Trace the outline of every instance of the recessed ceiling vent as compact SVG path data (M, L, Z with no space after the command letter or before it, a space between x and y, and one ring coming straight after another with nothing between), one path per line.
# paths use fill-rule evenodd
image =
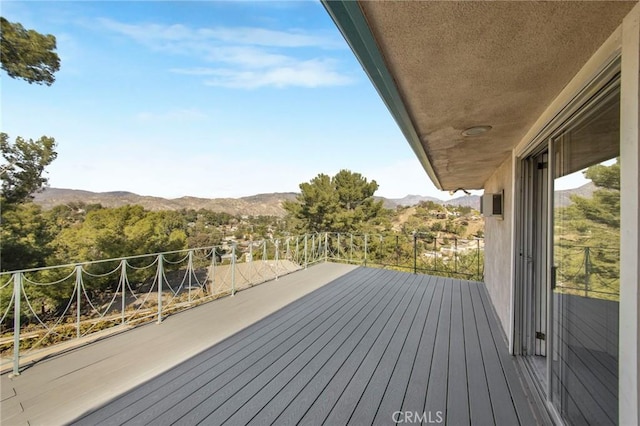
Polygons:
M470 127L464 130L461 134L466 137L470 137L479 136L491 130L493 126L483 125L479 125L481 126L476 126Z

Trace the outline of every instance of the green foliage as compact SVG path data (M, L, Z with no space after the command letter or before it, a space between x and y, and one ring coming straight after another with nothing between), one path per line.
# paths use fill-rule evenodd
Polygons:
M1 175L2 183L2 202L12 204L28 201L32 198L32 194L42 189L47 184L47 178L43 177L44 168L50 164L57 156L54 138L43 136L35 141L31 139L26 140L21 137L17 137L14 143L9 142L9 136L5 133L0 133L0 147L5 163L2 167Z
M558 281L565 287L572 289L581 289L575 294L584 294L593 297L616 300L619 284L620 209L620 167L619 160L611 166L597 165L589 167L585 172L585 177L592 180L597 187L590 198L575 195L571 196L572 205L555 210L556 243L555 254L556 262L560 267Z
M346 170L342 170L333 177L324 174L320 174L307 183L300 184L301 193L295 202L285 202L283 206L288 213L288 219L300 230L306 232L351 232L363 230L375 223L376 219L380 217L383 211L382 202L373 200L373 196L379 185L374 181L370 182L360 174Z
M186 223L183 216L178 212L165 211L155 212L148 212L138 205L107 209L99 209L90 211L82 223L62 230L53 243L56 258L59 263L79 262L177 250L186 248L187 237L185 229Z
M1 266L3 271L24 269L45 266L47 257L50 253L48 246L52 236L48 223L43 218L41 208L33 203L24 203L15 205L3 204L1 213L2 223L0 230L0 237L2 242L0 249Z
M56 52L56 37L50 34L44 35L32 30L26 30L20 23L12 23L0 16L0 66L10 77L24 80L30 83L51 85L55 80L54 74L60 69L60 60Z

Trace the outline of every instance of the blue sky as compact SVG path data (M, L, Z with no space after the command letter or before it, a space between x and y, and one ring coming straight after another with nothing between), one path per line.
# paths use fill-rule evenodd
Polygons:
M298 185L322 173L332 175L345 168L379 182L378 195L395 198L410 194L451 197L435 189L358 63L321 4L313 1L259 2L45 1L2 1L2 15L9 20L57 37L61 68L52 87L33 85L1 75L2 130L13 137L35 138L46 135L56 138L59 156L47 170L51 186L102 192L120 190L155 196L238 197L260 193L298 191Z

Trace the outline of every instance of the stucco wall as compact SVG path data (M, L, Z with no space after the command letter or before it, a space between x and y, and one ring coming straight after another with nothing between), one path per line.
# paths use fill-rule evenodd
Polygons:
M485 254L484 279L494 306L506 335L509 337L511 318L512 256L511 250L512 244L512 201L513 197L512 190L513 174L511 157L498 168L486 183L484 189L486 193L496 193L504 190L504 219L485 217Z

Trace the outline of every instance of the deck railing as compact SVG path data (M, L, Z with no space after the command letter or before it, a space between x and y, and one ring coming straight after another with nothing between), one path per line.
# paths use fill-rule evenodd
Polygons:
M620 247L595 246L569 244L564 242L555 246L555 257L554 261L555 269L555 290L558 292L586 297L618 301L619 297L620 275Z
M20 365L57 351L125 330L139 324L154 321L160 324L167 315L219 298L320 262L331 261L480 280L482 280L483 240L437 239L428 240L420 234L392 235L318 233L209 247L125 257L0 273L0 349L2 353L2 371L11 368L14 375L20 374Z

